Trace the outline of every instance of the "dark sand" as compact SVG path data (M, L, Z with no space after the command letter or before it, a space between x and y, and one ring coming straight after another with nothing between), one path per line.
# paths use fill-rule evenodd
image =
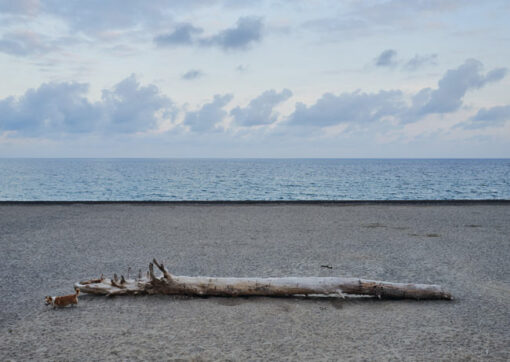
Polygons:
M0 205L0 268L2 307L0 314L0 360L166 360L170 359L293 360L510 360L510 203L436 204L376 204L309 204L231 205L107 204ZM94 296L82 296L78 307L55 310L43 305L44 295L71 294L73 282L102 274L126 273L127 268L147 270L148 262L154 257L163 260L172 273L183 275L242 276L351 276L399 282L439 283L453 293L456 301L391 301L357 298L344 300L331 298L199 298L152 296L107 298ZM320 268L327 263L334 269Z

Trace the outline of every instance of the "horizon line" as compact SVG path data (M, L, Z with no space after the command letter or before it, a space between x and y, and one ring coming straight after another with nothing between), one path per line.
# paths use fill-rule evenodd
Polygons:
M377 160L510 160L510 157L64 157L49 157L27 156L22 156L4 157L0 156L0 160L33 159L136 159L140 160L144 159L163 160L299 160Z

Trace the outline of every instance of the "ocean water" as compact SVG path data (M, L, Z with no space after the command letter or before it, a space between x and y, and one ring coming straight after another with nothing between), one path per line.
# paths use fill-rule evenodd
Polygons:
M413 200L510 199L510 159L0 159L0 200L201 200Z

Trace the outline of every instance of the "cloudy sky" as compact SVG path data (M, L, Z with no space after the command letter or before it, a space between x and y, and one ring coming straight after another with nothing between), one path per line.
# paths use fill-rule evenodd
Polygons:
M506 0L354 0L350 1L292 0L151 0L0 0L0 157L510 157L510 2Z

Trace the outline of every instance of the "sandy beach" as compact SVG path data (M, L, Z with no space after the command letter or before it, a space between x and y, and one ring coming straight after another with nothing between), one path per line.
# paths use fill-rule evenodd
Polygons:
M0 360L274 360L510 360L510 202L453 203L263 203L245 204L97 203L0 204L0 264L2 307L0 314ZM243 276L349 276L380 280L440 284L453 293L455 301L396 301L367 298L204 298L149 296L111 298L82 295L78 307L54 310L44 305L44 295L71 294L74 282L105 274L145 271L153 256L163 261L171 273L179 275Z

